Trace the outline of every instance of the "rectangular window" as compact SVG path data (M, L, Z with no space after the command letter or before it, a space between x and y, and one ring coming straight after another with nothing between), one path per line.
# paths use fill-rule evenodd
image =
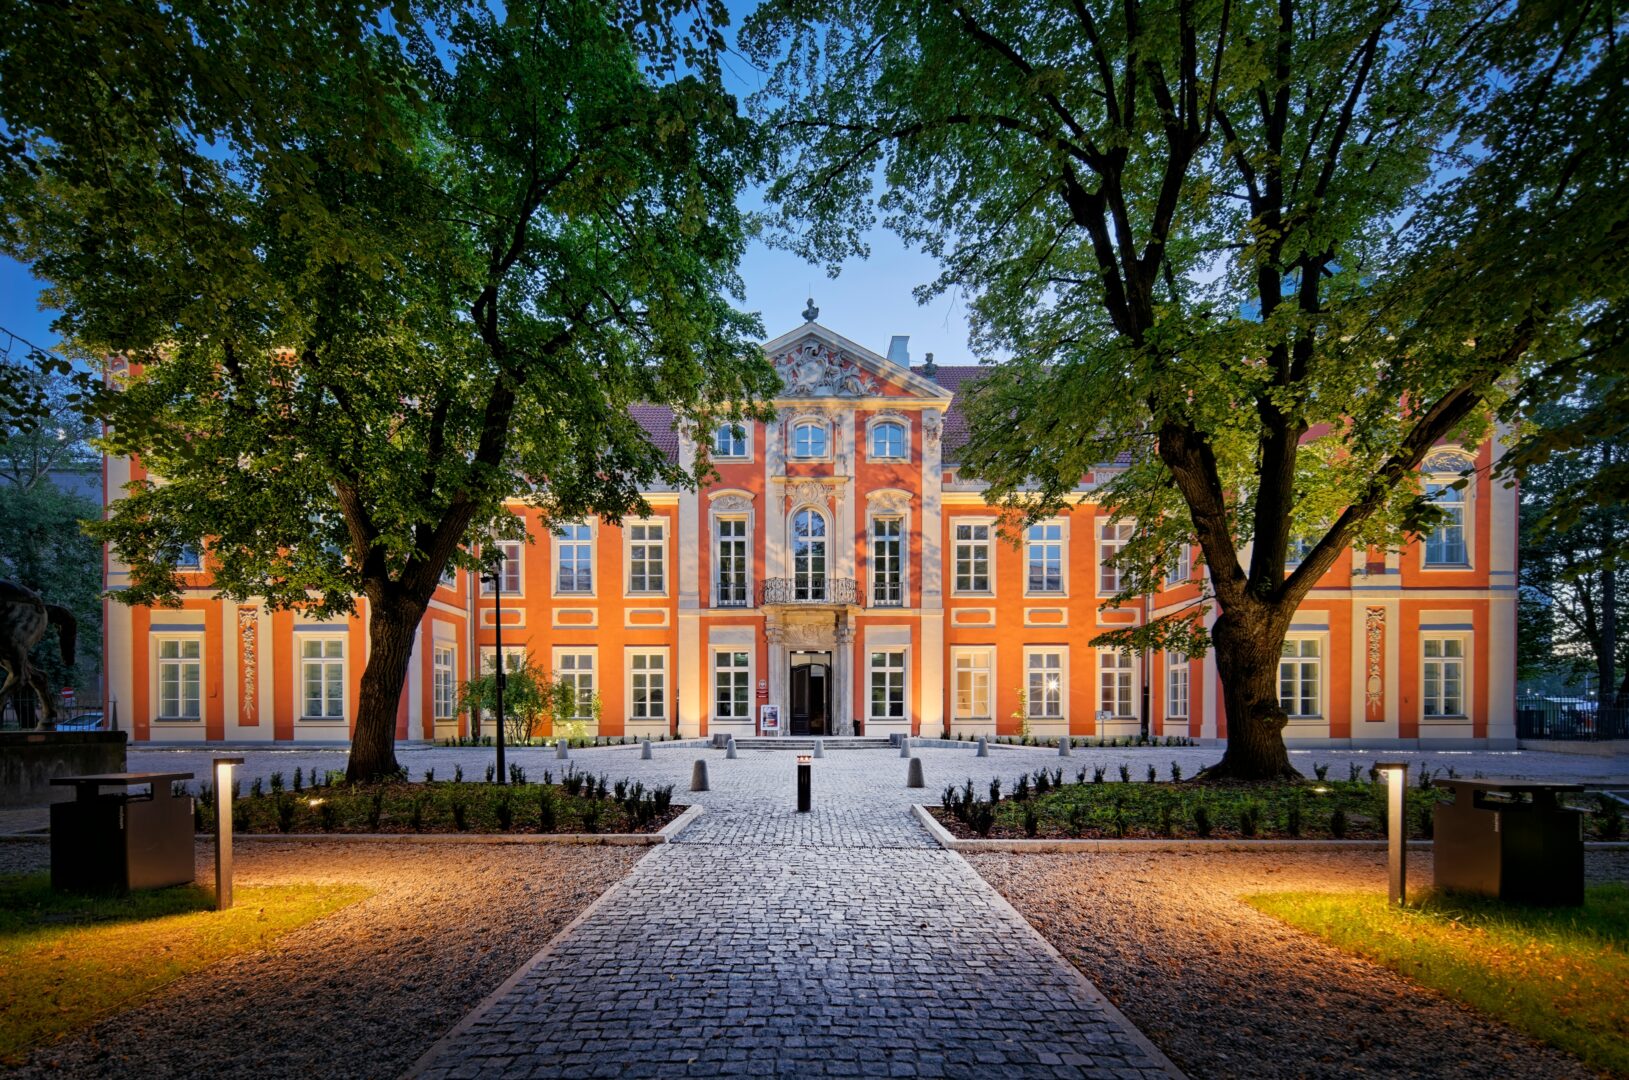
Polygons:
M959 593L988 593L990 589L990 526L986 524L956 524L954 534L955 591Z
M1169 653L1166 659L1167 675L1166 716L1173 718L1186 718L1189 714L1189 700L1190 672L1189 659L1185 654Z
M746 518L725 518L717 520L717 593L719 607L749 607L748 546Z
M1100 711L1107 712L1110 716L1124 718L1136 715L1133 707L1134 679L1134 662L1130 652L1117 650L1099 650Z
M988 649L964 649L955 651L953 663L954 717L965 719L989 719L992 715L990 699L991 663L992 652Z
M174 565L177 570L201 570L201 551L199 546L194 544L183 544L176 556Z
M1279 676L1281 706L1290 717L1317 717L1321 715L1321 654L1319 641L1311 638L1287 640L1282 644Z
M666 655L661 652L637 652L630 655L631 679L631 718L638 720L660 720L666 718Z
M1099 595L1110 596L1120 593L1122 575L1115 561L1131 537L1134 524L1127 522L1103 524L1100 531L1099 554Z
M518 595L521 591L522 579L522 543L518 541L501 541L496 545L502 554L501 573L503 593L507 595ZM490 568L482 576L481 594L487 596L492 595L494 591Z
M344 716L345 692L344 668L345 640L338 638L313 638L306 635L301 642L302 719L338 719Z
M904 602L903 571L903 521L897 517L882 517L873 519L871 543L873 590L873 604L880 606L901 606Z
M1464 702L1464 640L1456 637L1428 638L1424 640L1423 680L1423 707L1425 716L1457 717L1465 715Z
M158 718L169 720L198 720L201 716L201 640L197 638L164 638L157 641L159 699Z
M903 719L905 715L906 687L906 654L904 650L880 650L871 652L871 692L870 715L871 719Z
M594 654L583 652L562 652L556 654L556 681L573 686L575 691L576 709L570 720L592 721L595 689L594 676Z
M665 525L657 523L628 525L629 545L629 593L661 593L665 591Z
M1030 526L1026 534L1027 591L1031 593L1060 593L1063 589L1062 524L1054 522L1047 522Z
M1468 562L1465 538L1465 491L1445 484L1427 483L1425 491L1444 516L1426 539L1425 562L1426 566L1467 566Z
M750 657L747 651L720 651L715 654L715 714L718 720L750 721L751 686Z
M556 588L558 593L591 593L593 589L593 560L592 531L589 525L582 523L562 525L556 532L557 574Z
M1191 552L1188 545L1181 545L1178 549L1177 556L1166 577L1166 583L1168 587L1178 586L1188 582L1192 574L1192 565Z
M1053 650L1033 650L1028 652L1026 659L1027 677L1027 712L1029 717L1038 719L1061 718L1063 714L1063 660L1061 652Z
M437 645L433 648L432 659L433 673L432 690L433 720L450 720L456 717L457 688L456 683L456 651L454 647Z
M1286 552L1286 567L1290 569L1298 567L1311 552L1316 545L1316 541L1312 538L1298 537L1289 539Z
M713 447L713 456L719 458L739 459L748 457L748 442L746 429L740 422L726 421L716 429Z

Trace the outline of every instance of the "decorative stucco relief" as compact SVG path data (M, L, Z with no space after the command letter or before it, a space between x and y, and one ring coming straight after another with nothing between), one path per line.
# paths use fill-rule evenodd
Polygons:
M882 381L853 360L812 337L790 351L774 358L773 363L780 369L786 394L793 397L858 397L882 394Z

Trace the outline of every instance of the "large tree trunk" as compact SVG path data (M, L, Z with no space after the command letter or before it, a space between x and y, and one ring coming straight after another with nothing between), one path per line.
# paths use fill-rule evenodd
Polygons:
M370 602L369 633L370 655L362 676L360 694L347 771L347 781L366 782L394 778L401 773L394 754L397 715L415 635L427 605L401 596L387 593Z
M1213 654L1221 684L1227 731L1226 749L1220 762L1201 771L1197 779L1253 782L1303 779L1290 763L1282 735L1287 719L1278 698L1278 667L1288 619L1280 621L1267 611L1223 612L1212 630Z

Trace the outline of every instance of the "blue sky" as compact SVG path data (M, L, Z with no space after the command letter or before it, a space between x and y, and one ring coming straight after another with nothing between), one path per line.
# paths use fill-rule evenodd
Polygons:
M759 313L770 338L801 325L806 299L812 294L824 325L864 346L885 353L891 335L909 335L912 362L921 363L925 352L933 352L939 364L976 363L969 349L965 304L948 295L919 306L911 294L914 287L929 281L937 274L937 262L919 252L906 250L894 234L879 229L870 239L872 255L865 261L851 260L836 279L829 279L822 268L806 264L797 256L753 242L742 265L747 309ZM55 313L39 311L38 296L42 286L21 264L0 255L0 327L50 349L60 340L49 328ZM740 52L732 52L725 67L732 89L743 97L758 88L757 74ZM758 206L760 193L753 191L744 196L745 205ZM752 4L738 0L730 5L738 14Z

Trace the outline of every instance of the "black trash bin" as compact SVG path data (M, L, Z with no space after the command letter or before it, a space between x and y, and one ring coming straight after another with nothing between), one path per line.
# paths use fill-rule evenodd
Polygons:
M1556 906L1581 906L1584 886L1582 812L1561 807L1556 797L1561 793L1582 791L1582 785L1516 780L1481 779L1438 781L1455 792L1454 801L1434 807L1434 877L1437 888L1480 894L1515 903Z
M170 783L193 778L193 773L118 773L54 778L51 784L75 787L75 800L51 805L51 879L54 890L119 893L190 883L194 880L194 827L192 798L172 796ZM129 787L150 787L146 794L130 794ZM103 788L121 789L104 794Z

